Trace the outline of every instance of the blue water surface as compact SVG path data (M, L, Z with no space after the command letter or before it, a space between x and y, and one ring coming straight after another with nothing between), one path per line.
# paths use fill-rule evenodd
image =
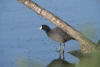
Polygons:
M39 28L42 24L46 24L53 28L56 26L46 20L42 17L38 15L34 12L27 8L16 0L0 0L0 67L36 67L33 65L36 65L38 67L43 66L43 67L47 65L55 59L59 58L59 53L56 52L56 46L58 49L59 45L54 41L53 41L47 37L44 31L39 30ZM33 0L44 8L48 10L65 21L79 31L84 35L94 42L97 43L100 38L100 0ZM66 43L65 51L65 60L71 63L75 63L79 62L79 60L78 58L67 53L69 51L74 50L78 50L79 48L79 43L76 41L68 41L70 42ZM41 66L38 66L39 65Z

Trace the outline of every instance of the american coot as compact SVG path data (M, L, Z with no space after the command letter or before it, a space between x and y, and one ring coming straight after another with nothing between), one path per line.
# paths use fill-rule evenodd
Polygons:
M71 37L61 29L58 27L57 27L53 29L52 30L49 26L45 25L43 25L39 28L45 31L48 37L52 38L51 39L56 41L60 43L59 50L58 50L60 53L61 49L61 43L63 43L63 51L64 53L65 42L69 41L70 40L75 39Z

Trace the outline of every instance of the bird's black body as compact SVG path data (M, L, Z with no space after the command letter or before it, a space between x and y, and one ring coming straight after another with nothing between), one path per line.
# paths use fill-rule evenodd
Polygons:
M48 36L49 37L53 40L55 40L55 41L63 43L74 38L71 37L67 34L61 29L58 27L57 27L53 29L52 29L46 25L42 25L42 29L45 31Z
M66 43L64 42L74 39L71 37L61 29L58 27L57 27L53 29L52 29L46 25L42 25L40 28L46 32L47 36L51 38L51 39L55 41L60 42L60 44L61 46L61 43ZM62 47L60 47L60 48L61 48Z

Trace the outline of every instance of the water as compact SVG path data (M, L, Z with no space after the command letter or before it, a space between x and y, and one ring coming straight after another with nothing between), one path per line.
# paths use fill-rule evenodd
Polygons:
M42 17L38 15L34 12L30 10L15 0L1 0L0 3L0 67L33 67L35 64L35 67L46 66L52 62L54 60L59 58L59 53L56 52L56 46L57 48L59 47L58 43L55 42L49 39L43 31L39 30L39 28L42 24L46 24L50 26L51 27L56 27ZM100 26L100 5L100 1L98 0L82 0L84 1L76 0L38 0L34 0L43 7L52 12L57 16L58 16L65 21L66 21L72 26L76 29L81 32L90 39L96 43L97 43L100 38L100 30L99 32ZM76 50L79 49L79 45L77 41L68 41L70 42L66 43L65 52L65 61L66 61L70 63L75 63L79 62L79 60L78 58L67 53L68 52L72 50Z

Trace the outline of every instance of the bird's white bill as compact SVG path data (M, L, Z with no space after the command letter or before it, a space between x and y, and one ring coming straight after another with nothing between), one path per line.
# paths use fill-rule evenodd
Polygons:
M41 31L42 27L42 25L40 28Z

